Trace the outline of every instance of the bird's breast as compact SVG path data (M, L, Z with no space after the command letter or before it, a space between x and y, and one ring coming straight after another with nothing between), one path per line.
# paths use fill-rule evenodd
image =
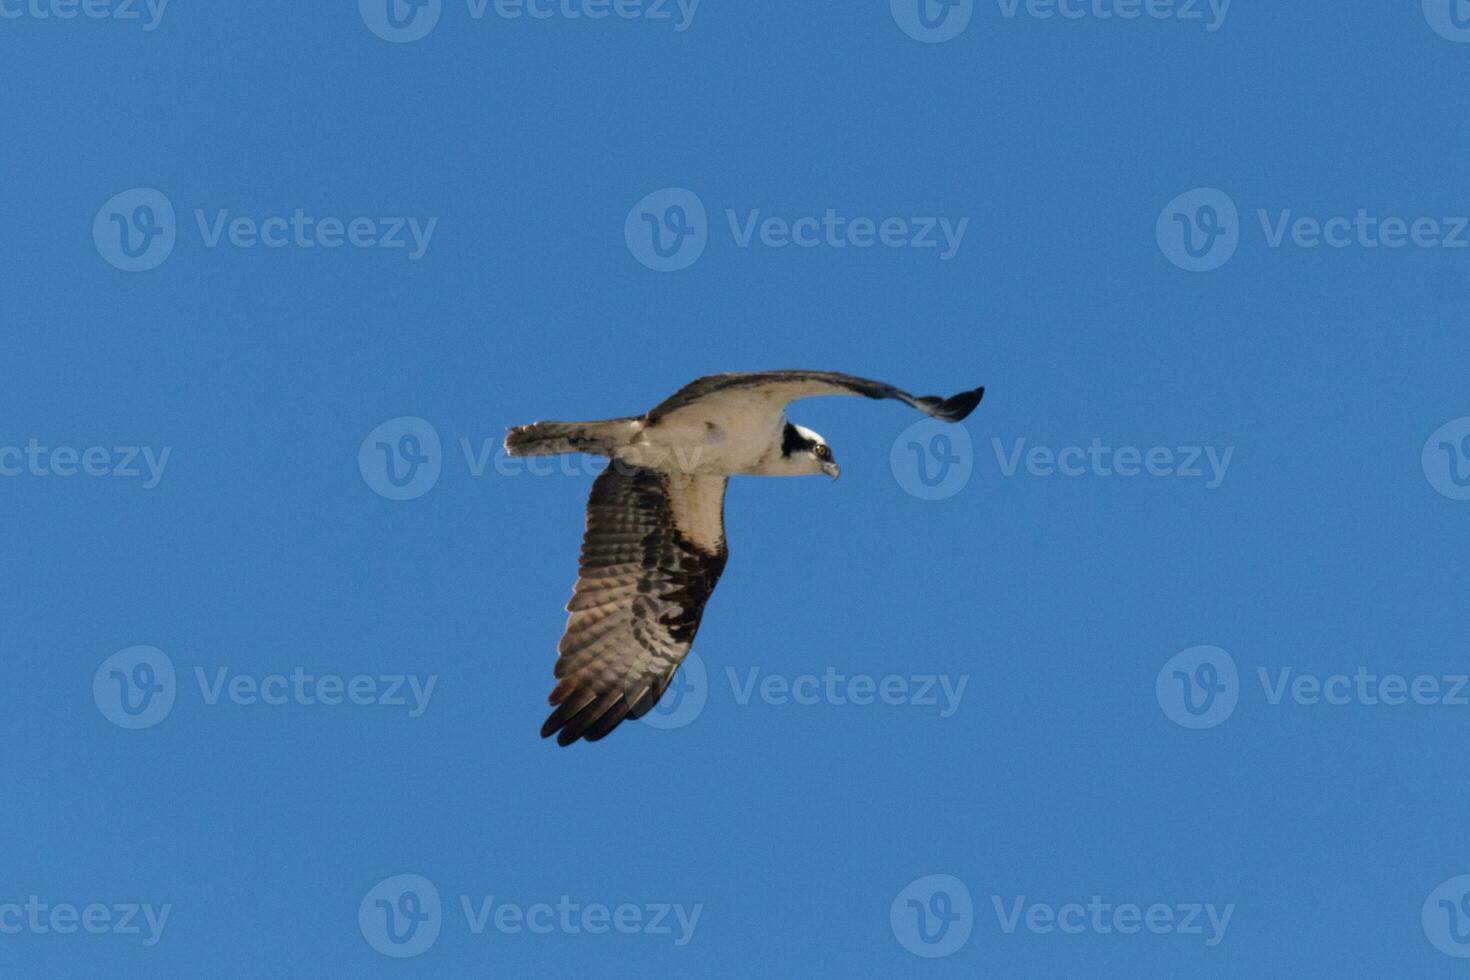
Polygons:
M743 428L708 419L679 420L668 418L639 432L635 445L654 468L672 472L725 475L749 471L750 467L766 455L769 449L769 433L748 431Z

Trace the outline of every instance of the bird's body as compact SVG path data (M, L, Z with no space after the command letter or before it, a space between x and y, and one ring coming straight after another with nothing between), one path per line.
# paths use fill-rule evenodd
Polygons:
M556 708L542 729L543 737L558 732L558 744L600 739L628 717L640 717L655 705L691 646L707 601L728 559L723 520L724 493L730 476L839 475L830 448L820 435L786 420L786 404L795 399L828 393L899 399L941 420L956 422L967 416L983 396L983 387L948 399L912 396L888 385L834 372L776 371L713 375L696 380L642 416L583 423L541 422L511 429L505 443L511 456L587 452L613 460L595 482L589 500L579 579L567 608L570 615L554 672L559 680L549 699Z

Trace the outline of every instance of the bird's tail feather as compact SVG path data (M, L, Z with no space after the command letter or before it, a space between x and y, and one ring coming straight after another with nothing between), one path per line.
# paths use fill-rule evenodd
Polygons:
M611 454L618 444L618 435L633 419L616 419L603 421L574 423L546 421L510 428L505 439L505 448L510 456L554 455L580 452L606 456Z

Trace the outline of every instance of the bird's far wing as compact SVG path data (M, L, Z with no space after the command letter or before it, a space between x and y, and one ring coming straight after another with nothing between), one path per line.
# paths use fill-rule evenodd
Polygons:
M650 424L681 411L694 410L726 417L755 410L778 420L789 402L802 398L824 395L861 395L875 399L896 399L943 421L958 422L970 414L983 397L983 386L946 399L931 395L915 396L888 384L835 372L784 370L763 372L740 372L706 376L693 381L650 411L645 418Z
M628 717L641 717L658 701L690 648L707 603L728 558L722 523L726 477L670 474L614 464L596 479L589 499L579 578L568 606L569 618L554 671L559 680L548 699L556 708L540 730L543 737L559 732L557 742L564 746L580 738L596 742Z

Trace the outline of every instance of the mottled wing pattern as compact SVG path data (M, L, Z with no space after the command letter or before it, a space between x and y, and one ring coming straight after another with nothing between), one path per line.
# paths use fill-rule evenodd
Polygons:
M947 399L936 396L914 396L889 384L835 372L785 370L761 372L738 372L706 376L691 382L649 412L645 420L652 422L699 403L702 412L738 414L751 411L754 403L779 417L789 402L802 398L823 395L861 395L875 399L896 399L943 421L958 422L970 414L983 397L984 387L962 393Z
M658 702L692 643L708 599L721 574L727 558L722 515L727 477L680 475L614 464L596 479L589 499L579 578L567 608L570 614L554 669L559 680L548 699L556 707L542 728L543 738L557 732L559 745L567 745L580 738L596 742L628 717L639 718Z

